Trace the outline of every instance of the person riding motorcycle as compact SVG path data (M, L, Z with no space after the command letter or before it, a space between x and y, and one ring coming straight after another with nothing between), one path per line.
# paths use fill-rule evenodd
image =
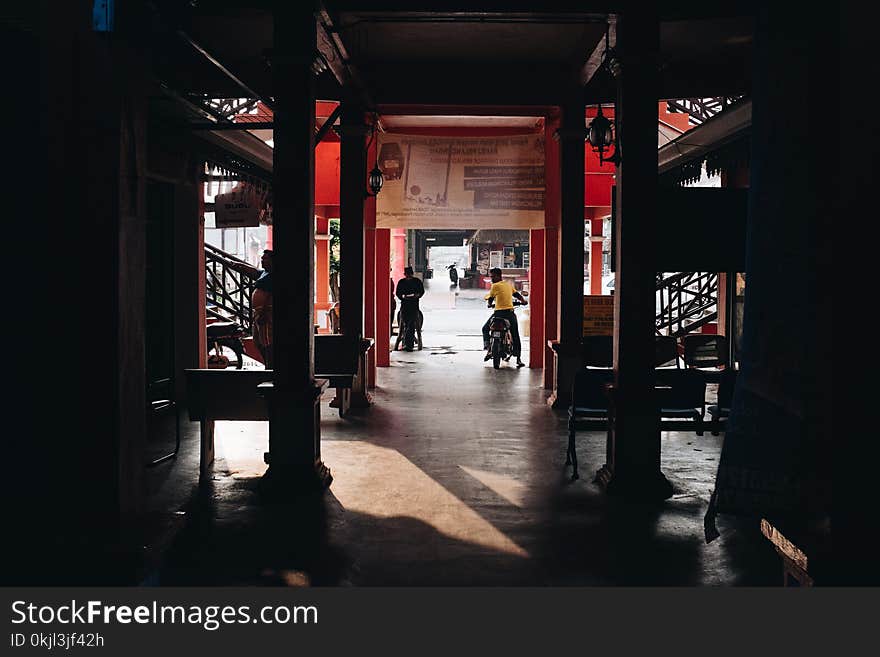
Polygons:
M493 357L489 350L490 344L489 335L492 316L504 318L509 322L513 347L513 354L516 358L518 367L526 366L521 359L521 343L518 328L517 318L514 309L513 298L518 299L522 305L527 305L526 301L522 294L517 291L511 283L503 280L501 269L496 267L490 270L491 279L493 283L488 294L484 298L488 301L494 299L495 310L482 328L484 347L487 351L484 361L489 361Z

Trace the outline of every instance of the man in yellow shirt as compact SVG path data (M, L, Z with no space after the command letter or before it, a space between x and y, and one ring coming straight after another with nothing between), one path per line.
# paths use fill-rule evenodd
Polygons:
M503 280L501 268L492 268L489 272L493 283L488 294L483 298L487 300L494 299L495 309L493 315L508 320L510 327L513 346L513 354L517 360L517 368L525 365L521 359L521 344L519 335L517 318L514 309L513 298L517 298L523 305L527 303L523 296L516 290L512 284ZM493 356L488 351L491 316L482 328L484 347L487 351L484 361L488 361Z

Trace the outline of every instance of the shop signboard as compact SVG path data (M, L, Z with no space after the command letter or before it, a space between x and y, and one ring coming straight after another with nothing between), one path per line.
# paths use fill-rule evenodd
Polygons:
M215 227L220 228L257 227L264 215L265 195L260 193L253 185L241 184L224 194L218 194L215 198Z

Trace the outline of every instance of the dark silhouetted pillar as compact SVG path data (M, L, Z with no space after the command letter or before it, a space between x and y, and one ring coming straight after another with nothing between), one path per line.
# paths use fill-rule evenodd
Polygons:
M672 494L671 486L660 470L660 441L659 416L654 398L655 268L654 240L658 189L657 154L657 100L659 96L657 66L659 31L657 15L640 9L638 13L624 15L617 24L618 49L623 70L618 81L617 115L622 161L617 171L616 198L616 297L614 311L615 422L609 436L608 461L596 479L606 484L608 492L643 499L665 499Z
M547 116L545 127L545 218L544 241L544 350L544 390L553 390L555 381L556 353L548 345L558 338L558 311L559 289L558 279L559 263L559 231L561 210L560 193L560 174L559 145L554 136L560 124L559 115ZM550 402L555 400L551 393Z
M272 65L275 98L274 123L273 242L274 251L273 298L274 389L270 401L270 449L266 457L269 467L263 481L263 491L271 494L314 489L329 477L329 472L320 461L319 404L320 388L314 380L314 220L314 156L315 84L310 65L316 49L316 26L311 10L292 8L276 8L274 19L274 49Z
M364 335L364 218L366 183L366 139L368 128L364 122L364 109L355 103L344 101L340 128L338 132L341 139L340 158L340 324L342 333L360 340ZM370 399L366 390L366 373L362 363L351 392L351 405L355 407L369 405Z
M584 159L585 115L582 89L578 87L571 90L563 108L562 125L556 134L560 144L561 168L561 232L559 282L559 327L554 392L551 398L553 408L567 408L569 404L573 379L582 362L581 350L583 327L583 271L584 249L584 184L585 163Z

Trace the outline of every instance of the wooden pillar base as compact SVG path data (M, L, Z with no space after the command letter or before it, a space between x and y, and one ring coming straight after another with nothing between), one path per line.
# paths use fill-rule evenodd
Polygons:
M329 469L322 463L320 456L320 397L329 382L319 379L298 392L282 390L267 384L260 385L260 393L268 401L270 424L270 451L264 454L264 461L270 466L260 481L259 492L264 501L283 500L310 494L327 488L332 480Z
M631 501L649 502L666 500L672 497L674 491L671 484L662 472L656 471L649 473L643 473L633 476L623 476L616 474L611 466L606 463L596 473L594 482L603 487L608 495Z
M269 503L289 501L320 493L329 487L332 481L332 476L329 468L320 461L316 461L313 465L308 466L288 464L284 465L270 465L266 472L259 482L258 490L262 501Z
M606 446L606 462L596 474L594 482L604 487L607 494L633 501L649 502L666 500L673 495L672 485L660 470L660 415L653 409L656 404L653 399L637 397L633 399L627 398L617 387L611 391L611 417Z

